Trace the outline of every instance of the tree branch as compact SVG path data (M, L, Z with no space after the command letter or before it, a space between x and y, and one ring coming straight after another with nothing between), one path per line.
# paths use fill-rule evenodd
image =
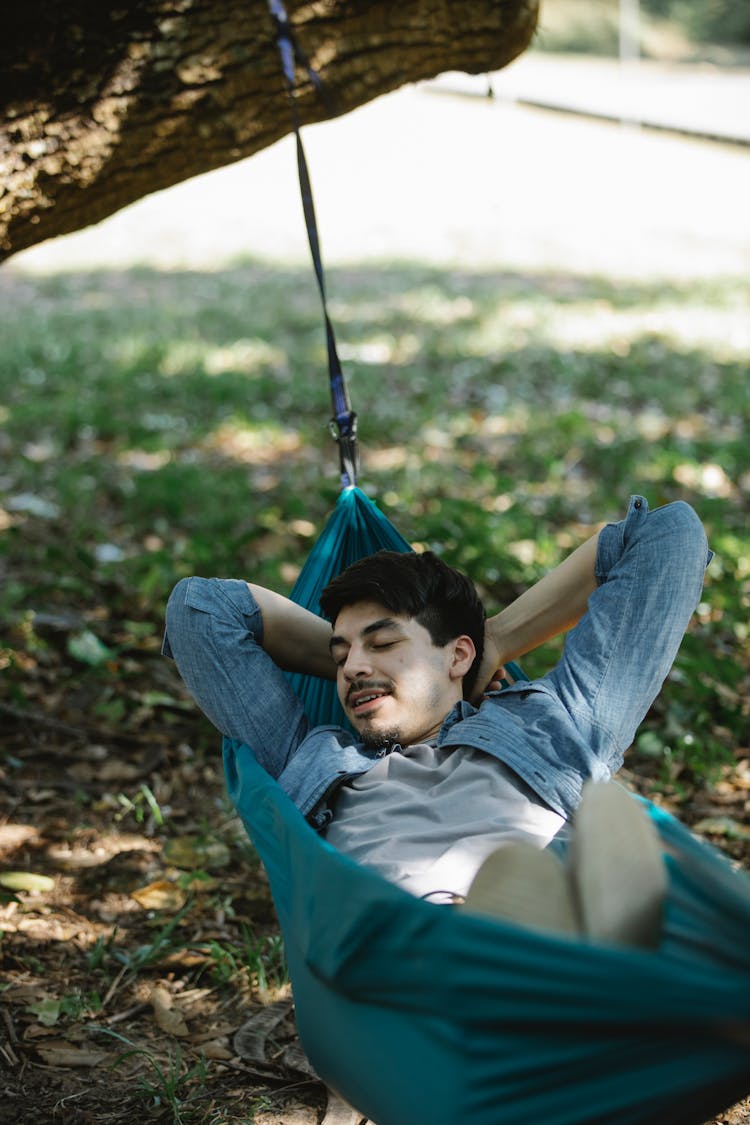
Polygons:
M42 240L88 226L147 194L253 154L290 132L291 118L266 0L136 0L127 4L93 0L73 0L62 6L43 0L25 0L4 21L0 43L0 105L4 122L0 135L0 260ZM337 115L402 85L452 69L475 73L501 68L524 50L534 33L538 0L476 0L466 5L446 0L295 0L288 4L290 19L312 63L321 76ZM300 119L308 123L329 115L305 75L301 75L297 100Z

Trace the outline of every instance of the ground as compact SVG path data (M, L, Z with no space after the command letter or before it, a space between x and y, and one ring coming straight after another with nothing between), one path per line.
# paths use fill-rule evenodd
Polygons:
M195 751L195 722L165 704L149 708L135 729L117 737L117 756L103 761L102 742L112 747L112 729L90 719L97 700L92 696L58 709L55 721L3 709L9 767L3 772L1 840L4 866L51 878L53 889L6 891L2 915L3 992L0 1121L131 1122L140 1116L155 1120L290 1122L316 1121L315 1107L325 1104L325 1095L288 1049L294 1042L290 1000L266 882L223 798L215 738L205 753ZM272 1028L266 1052L233 1046L236 1031L269 1005L280 1005L285 1019ZM145 690L165 680L152 653L138 660ZM123 781L135 782L136 801L126 810L113 795ZM41 693L54 681L56 669L49 661ZM168 817L173 834L165 838L162 817Z
M6 894L1 912L3 980L0 1032L0 1121L37 1125L45 1121L129 1124L135 1120L218 1124L253 1121L259 1125L311 1125L323 1119L328 1093L312 1075L295 1039L291 1002L266 878L224 796L216 734L189 706L173 666L161 658L156 634L132 629L125 646L115 597L96 635L115 657L70 684L68 618L37 625L46 647L26 655L24 706L1 702L6 763L0 778L0 845L5 869L32 874ZM750 870L750 833L743 829L750 790L750 763L744 762L709 786L695 781L667 787L651 756L632 759L622 778L702 831ZM750 1122L750 1101L715 1119L725 1125ZM20 653L24 638L12 634Z

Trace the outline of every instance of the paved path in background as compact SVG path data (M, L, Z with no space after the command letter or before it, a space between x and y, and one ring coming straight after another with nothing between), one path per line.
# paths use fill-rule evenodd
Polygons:
M529 55L496 76L497 98L445 96L460 76L445 76L440 82L407 87L333 121L304 129L325 260L329 264L379 262L393 258L475 269L540 270L635 279L735 277L744 293L750 265L750 161L747 148L645 129L625 128L586 116L538 111L511 100L512 91L540 97L543 77L547 90L571 96L576 83L589 90L589 109L615 104L618 64ZM91 229L33 248L11 260L3 270L66 270L147 264L155 268L215 269L246 255L310 269L291 137L253 157L150 196ZM670 101L710 114L710 133L724 123L723 91L740 89L726 104L747 105L750 73L721 76L691 69L692 96L669 93L688 76L681 68L661 73L646 102L654 109ZM464 89L486 90L486 79L463 79Z
M647 61L635 61L622 65L616 60L533 52L523 56L506 69L492 74L491 81L495 96L525 105L562 111L609 120L638 123L648 127L743 145L750 145L750 69L742 67L720 67L714 64L666 64ZM452 73L437 80L439 90L485 95L488 79Z

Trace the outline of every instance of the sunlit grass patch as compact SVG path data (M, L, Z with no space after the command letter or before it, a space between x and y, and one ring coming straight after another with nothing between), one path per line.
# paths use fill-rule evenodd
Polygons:
M404 534L471 571L495 608L553 564L598 521L620 517L630 491L645 491L653 505L682 496L695 504L722 552L709 575L708 597L721 607L721 619L699 619L695 627L722 662L748 659L734 626L747 616L747 501L750 461L747 444L748 293L733 280L654 286L592 278L457 271L399 264L331 272L332 307L363 443L363 486L389 508ZM214 273L135 271L20 280L7 309L0 311L5 351L0 376L5 434L2 492L4 566L14 574L1 595L8 610L72 599L110 602L129 592L157 625L174 578L189 572L238 574L281 585L298 571L310 542L309 527L320 527L337 491L336 451L327 430L330 407L318 298L308 272L245 263ZM747 742L747 721L739 703L722 699L694 715L707 731L715 720ZM676 684L672 696L690 710L690 687ZM555 653L530 658L532 671Z
M264 1013L287 995L285 960L257 859L222 797L216 734L185 698L172 665L159 656L166 598L176 579L194 573L242 577L288 591L338 494L338 471L317 295L307 273L249 264L208 274L137 271L20 280L11 300L0 306L2 419L0 483L0 703L18 735L2 764L8 785L26 769L19 821L40 826L19 844L50 865L55 885L66 882L65 914L46 902L8 903L46 946L24 949L31 933L8 926L4 943L25 983L34 979L34 1019L56 1019L62 1036L114 1023L124 1040L98 1035L93 1047L114 1063L132 1110L200 1121L210 1090L224 1107L237 1092L217 1068L237 1049L227 1032L248 1008ZM606 521L622 516L630 492L645 492L652 506L682 497L698 508L715 552L702 601L675 667L628 760L638 785L684 812L741 795L750 755L750 576L748 408L743 294L718 282L660 289L593 278L460 272L398 265L334 272L335 320L362 440L362 485L419 549L432 549L473 575L490 610L499 609ZM527 673L541 675L560 654L560 641L524 658ZM101 825L136 844L133 855L102 853ZM260 1102L257 1085L244 1101L243 1121ZM47 823L62 826L51 847L44 839ZM63 960L51 973L49 957L57 947Z

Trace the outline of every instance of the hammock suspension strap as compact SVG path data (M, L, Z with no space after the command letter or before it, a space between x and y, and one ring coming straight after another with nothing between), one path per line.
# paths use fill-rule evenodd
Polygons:
M296 98L297 91L296 72L297 65L306 72L314 88L329 110L330 103L320 77L313 68L291 25L282 0L268 0L269 10L275 26L282 67L286 83L296 141L298 176L309 245L322 305L327 348L329 378L333 415L329 423L331 434L338 443L342 489L356 485L359 469L359 455L357 415L352 409L343 372L337 351L334 329L328 311L325 278L309 173L300 131L300 124Z

